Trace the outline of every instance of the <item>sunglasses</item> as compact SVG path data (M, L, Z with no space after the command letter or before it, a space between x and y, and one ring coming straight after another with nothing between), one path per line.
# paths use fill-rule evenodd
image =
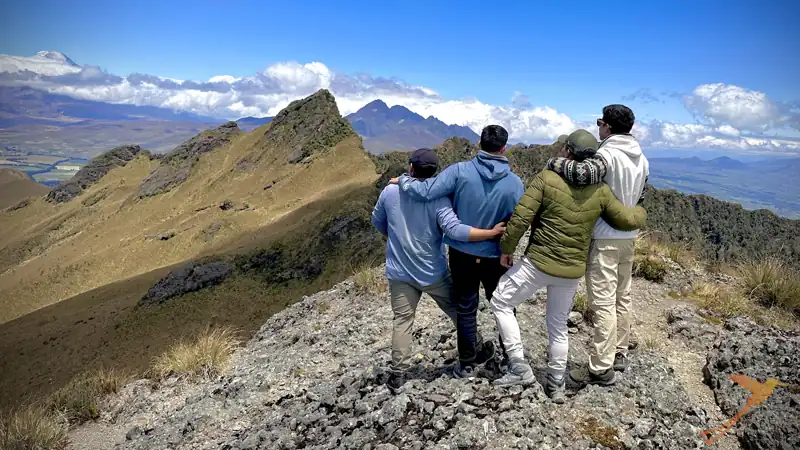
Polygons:
M597 119L596 123L598 127L603 127L601 126L606 125L604 121L601 119Z

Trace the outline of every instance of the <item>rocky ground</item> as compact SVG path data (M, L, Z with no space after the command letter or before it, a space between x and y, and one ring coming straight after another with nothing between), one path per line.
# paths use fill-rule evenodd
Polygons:
M614 387L569 390L566 405L555 405L548 400L539 384L505 389L492 386L490 371L473 380L457 380L448 375L456 354L454 329L430 299L421 303L417 313L414 344L418 363L401 389L393 393L385 384L390 353L391 311L386 294L359 293L351 279L305 299L272 317L234 358L227 374L205 383L172 378L160 383L139 379L108 400L102 421L72 432L72 448L167 449L396 449L449 448L686 449L706 447L700 431L720 425L740 408L748 394L725 377L734 370L759 377L777 377L787 383L798 383L798 336L783 332L762 330L750 322L729 322L726 329L706 322L693 309L666 294L686 281L677 276L660 285L637 279L634 283L637 346L630 353L631 365ZM797 448L798 392L782 387L776 395L715 446L727 449ZM526 351L541 382L546 365L546 333L542 292L517 310ZM590 324L579 318L571 329L570 368L586 364L590 345ZM478 320L485 336L496 336L496 327L484 298ZM710 362L706 376L714 392L702 381L707 354Z

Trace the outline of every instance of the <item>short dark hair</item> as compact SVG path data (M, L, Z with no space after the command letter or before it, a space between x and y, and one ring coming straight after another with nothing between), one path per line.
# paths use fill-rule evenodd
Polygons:
M496 153L502 150L506 145L508 141L508 133L501 125L487 125L482 131L480 139L480 146L482 150L491 153Z
M602 120L608 125L612 134L625 134L630 133L635 121L635 116L632 110L627 106L619 104L611 104L613 105L608 105L603 108L603 116Z
M412 163L413 173L413 177L420 179L425 179L433 177L438 169L438 166L430 165L419 165Z

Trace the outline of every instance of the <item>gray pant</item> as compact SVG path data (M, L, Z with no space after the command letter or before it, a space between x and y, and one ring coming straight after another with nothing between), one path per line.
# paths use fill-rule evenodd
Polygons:
M391 371L404 371L411 367L411 353L412 331L416 309L422 294L426 293L432 297L442 311L455 323L457 317L456 306L452 300L451 293L451 280L449 274L440 281L430 286L420 286L414 283L393 280L389 280L389 288L392 308L394 313L393 326Z

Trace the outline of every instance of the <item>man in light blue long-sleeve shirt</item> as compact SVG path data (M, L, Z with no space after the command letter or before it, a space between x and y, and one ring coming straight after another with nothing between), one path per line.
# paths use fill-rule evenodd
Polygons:
M397 185L389 185L382 192L373 210L372 223L387 237L386 274L389 281L391 302L394 314L394 327L392 343L392 372L398 375L410 367L411 328L413 324L416 307L423 292L429 294L446 314L455 322L457 318L456 306L451 297L451 282L442 234L450 240L459 242L480 241L498 238L505 229L502 223L495 225L493 229L479 229L462 224L453 209L451 202L446 196L430 202L420 202L401 192ZM426 179L433 175L438 168L439 161L435 151L428 149L420 149L411 154L410 160L410 175L417 179ZM402 384L402 377L396 377L389 383Z

